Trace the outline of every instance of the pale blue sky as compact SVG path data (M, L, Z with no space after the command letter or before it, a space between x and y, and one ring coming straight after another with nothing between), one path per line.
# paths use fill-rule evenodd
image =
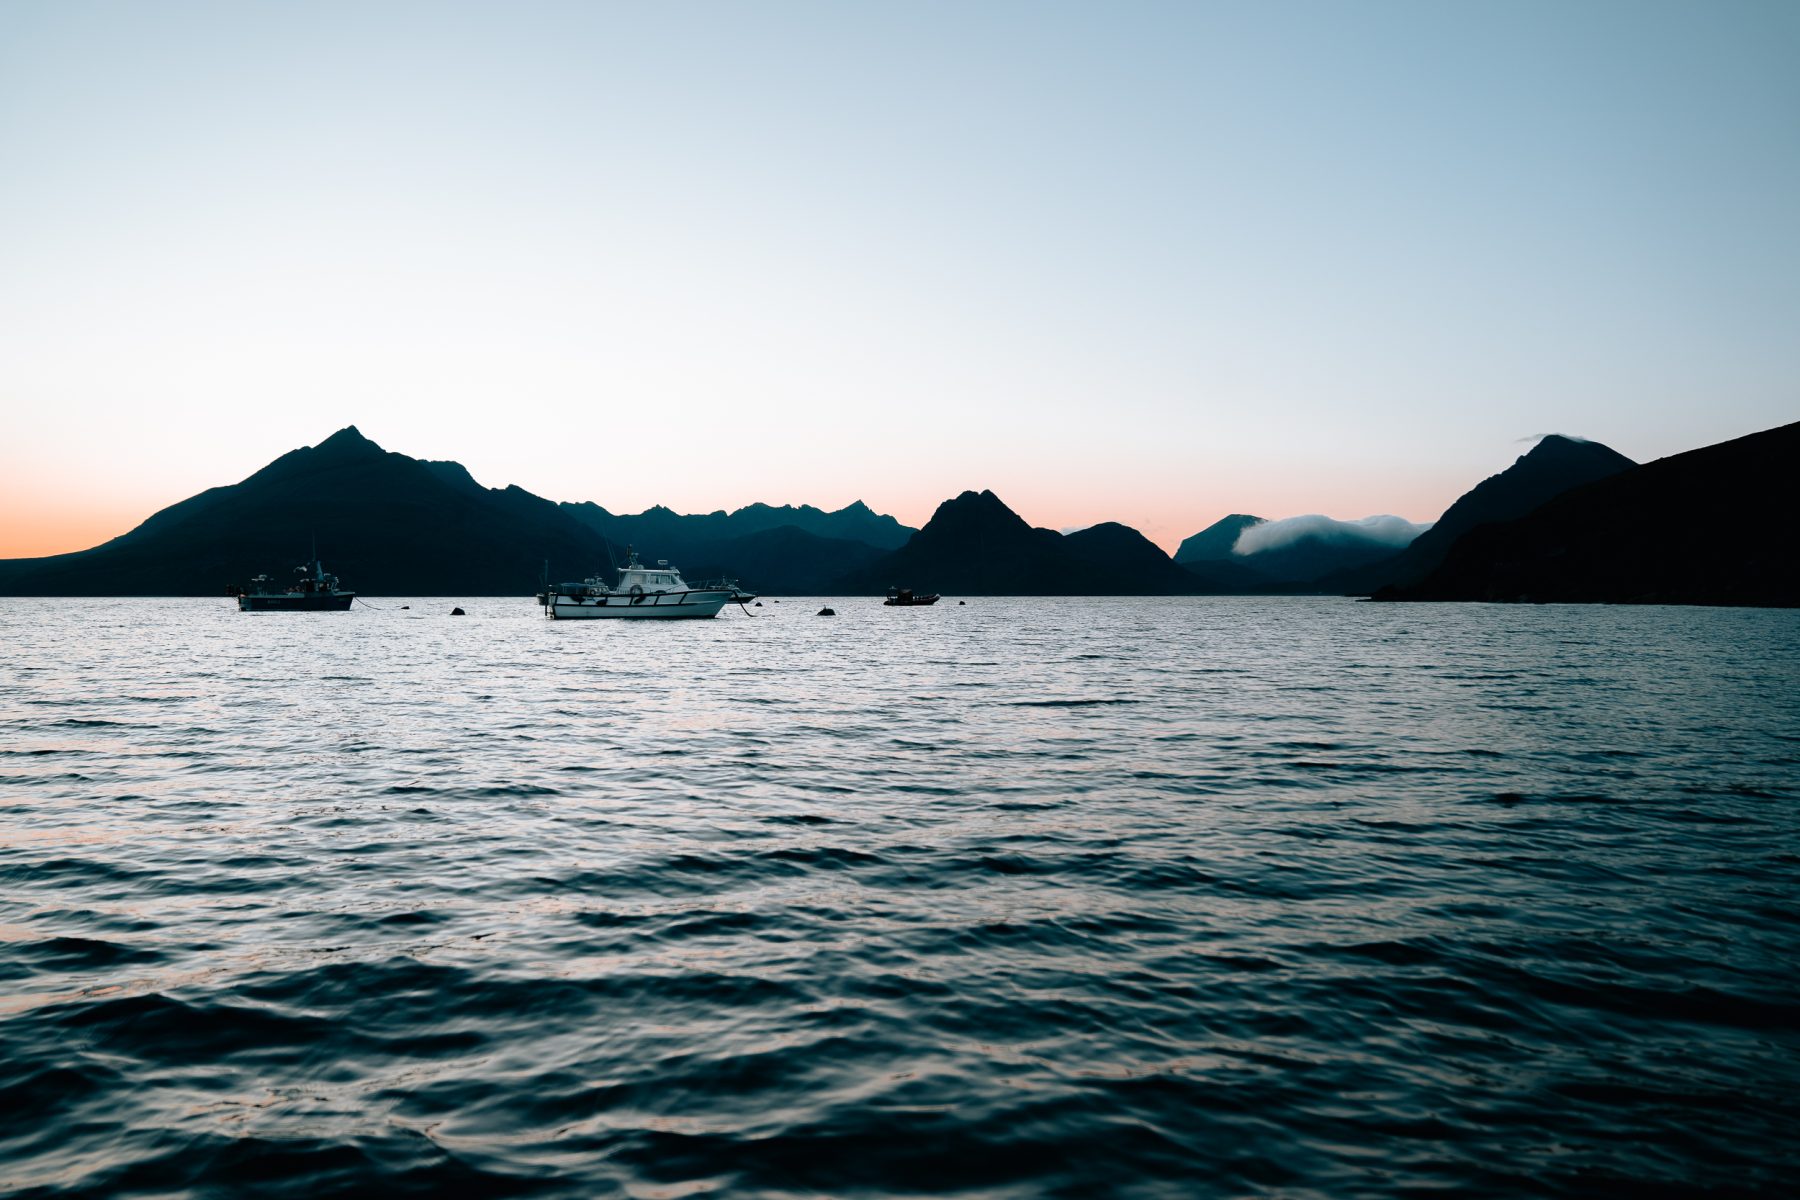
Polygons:
M0 12L0 553L89 544L163 505L352 423L394 450L463 460L481 480L624 509L863 500L915 523L962 487L991 487L1038 525L1127 520L1169 547L1226 511L1427 519L1546 430L1593 436L1636 458L1656 457L1800 417L1800 5L1787 4L132 4L12 3Z

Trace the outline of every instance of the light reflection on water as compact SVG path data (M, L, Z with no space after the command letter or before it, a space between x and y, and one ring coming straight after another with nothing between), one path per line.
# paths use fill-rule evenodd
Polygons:
M1384 1194L1413 1186L1505 1194L1712 1186L1773 1194L1796 1170L1800 841L1793 809L1800 756L1800 614L1746 610L1377 606L1327 600L986 600L916 612L839 599L835 621L800 601L688 624L545 623L528 601L423 601L409 611L238 615L226 601L0 601L0 1107L40 1118L0 1132L0 1191L318 1195L350 1192L1089 1195Z

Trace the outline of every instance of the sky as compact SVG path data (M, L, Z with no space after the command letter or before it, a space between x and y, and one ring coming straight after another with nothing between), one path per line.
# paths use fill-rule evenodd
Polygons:
M1032 523L1057 529L1119 519L1168 548L1226 513L1429 519L1549 431L1592 437L1643 461L1800 418L1800 6L1783 2L1152 3L127 3L14 0L0 7L0 557L78 550L125 531L155 510L353 424L390 450L463 462L481 482L626 511L862 501L916 526L960 490L991 488Z

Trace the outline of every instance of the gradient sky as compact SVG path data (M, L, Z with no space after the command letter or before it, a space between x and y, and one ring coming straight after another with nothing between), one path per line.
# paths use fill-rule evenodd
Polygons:
M626 510L862 500L916 525L959 489L990 487L1036 525L1124 520L1167 547L1229 511L1428 519L1547 430L1590 436L1646 460L1800 417L1800 5L1781 3L1239 3L101 4L14 1L0 7L0 557L83 548L127 529L152 511L353 423L391 450L464 462L480 481Z

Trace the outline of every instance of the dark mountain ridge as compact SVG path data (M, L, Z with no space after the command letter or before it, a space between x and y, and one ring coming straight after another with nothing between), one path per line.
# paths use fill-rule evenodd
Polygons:
M1233 549L1239 537L1245 529L1266 523L1266 518L1245 514L1231 514L1184 540L1175 553L1174 560L1183 565L1202 562L1229 561L1233 555Z
M798 507L755 504L730 512L686 515L659 505L635 515L617 515L592 502L563 504L563 511L614 542L632 545L646 559L665 558L681 567L689 580L728 575L757 590L785 594L804 594L828 589L830 583L909 539L914 531L858 502L831 513L806 504Z
M0 593L42 595L214 595L261 572L286 580L316 542L320 556L350 589L369 594L530 594L546 558L563 571L594 571L609 562L607 541L548 501L516 487L484 490L456 463L428 463L382 449L350 425L317 445L288 452L237 484L213 488L158 512L126 534L85 552L0 562Z
M1472 527L1449 547L1441 563L1416 583L1377 590L1377 600L1462 600L1800 606L1800 560L1793 532L1800 519L1800 422L1636 466L1566 491L1520 518Z
M564 509L596 531L617 542L653 541L685 554L687 546L724 541L788 526L820 538L862 543L883 551L899 548L916 532L890 516L876 513L859 499L837 511L826 511L811 505L778 506L756 503L728 512L721 510L705 514L681 514L659 504L639 514L615 514L592 502L564 503Z
M908 539L913 531L857 502L831 514L810 506L751 505L733 512L687 518L661 507L633 517L616 518L597 505L556 504L516 486L484 489L459 462L419 460L385 450L350 425L314 446L289 451L235 485L211 488L156 513L129 532L90 550L42 558L0 561L0 593L50 595L215 595L260 573L287 580L317 540L320 556L349 588L367 594L530 594L546 562L559 580L607 574L633 541L644 559L669 558L693 580L726 574L762 591L813 592ZM874 542L811 533L807 527L858 532Z
M845 572L862 566L882 556L881 549L853 540L824 538L792 526L781 526L715 542L692 543L678 563L689 581L728 577L764 593L791 595L816 595L830 592Z
M1452 504L1439 520L1397 555L1326 576L1318 581L1323 589L1364 595L1382 586L1417 582L1443 561L1451 545L1478 525L1520 518L1570 489L1616 475L1638 464L1599 442L1553 434L1546 436L1508 468L1482 481Z
M1254 568L1260 557L1228 553L1257 518L1237 513L1182 544L1188 554L1227 553L1179 565L1136 531L1112 521L1066 535L1030 526L989 491L964 493L940 505L929 523L891 550L857 537L830 537L812 530L839 527L892 543L910 531L858 502L832 514L810 506L749 505L734 512L684 516L661 507L621 518L594 504L559 505L517 487L483 488L459 463L422 461L384 450L350 426L315 445L286 453L237 484L209 489L156 513L126 534L87 551L0 563L0 595L214 595L261 572L285 579L313 543L348 586L367 594L530 594L546 559L558 579L604 572L631 539L645 559L670 558L694 579L723 573L765 592L883 592L890 584L963 595L1202 594L1296 591ZM1609 599L1687 603L1792 604L1795 424L1638 467L1600 444L1552 436L1467 494L1407 550L1363 571L1418 576L1414 586L1385 588L1389 599Z
M916 591L963 595L1144 595L1196 594L1230 590L1180 566L1135 530L1111 521L1066 535L1029 525L991 492L970 490L940 504L929 522L903 547L840 579L839 590L855 593L883 592L890 586L910 587Z

